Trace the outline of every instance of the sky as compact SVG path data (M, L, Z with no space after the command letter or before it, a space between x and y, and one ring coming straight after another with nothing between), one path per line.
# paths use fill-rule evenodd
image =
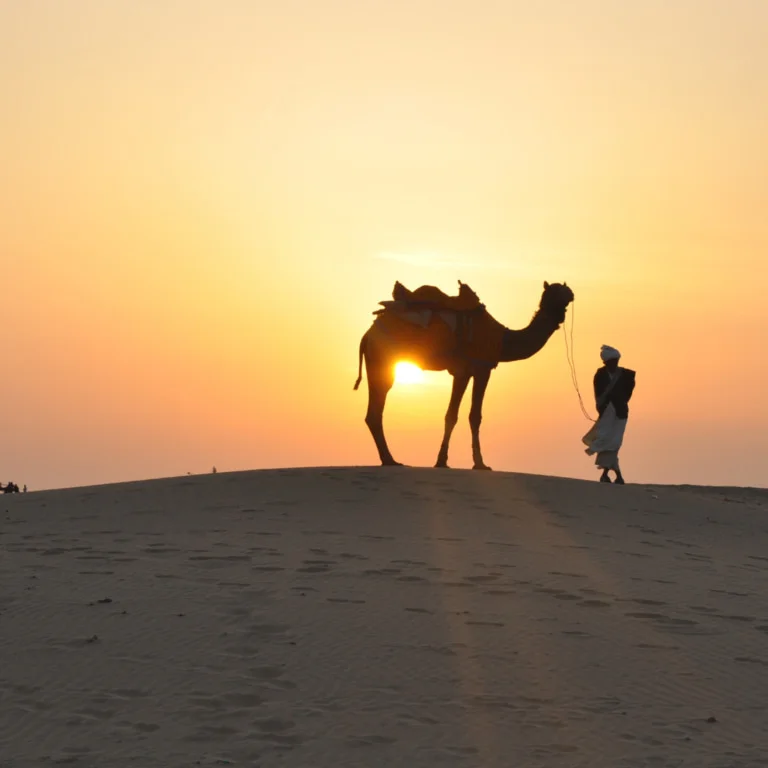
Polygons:
M766 399L768 208L768 4L762 0L417 0L0 0L0 341L2 345L0 479L41 489L194 473L275 467L377 464L378 456L365 424L366 386L353 392L359 340L397 279L411 288L430 283L454 294L459 279L470 284L496 319L512 328L525 327L539 303L543 282L567 282L577 296L565 326L573 335L579 384L588 407L601 343L618 347L638 378L621 459L628 482L768 486L768 406ZM580 439L590 426L578 407L562 330L531 360L500 365L490 378L481 437L486 462L496 469L597 479ZM421 384L396 383L387 403L385 426L392 453L403 463L431 467L437 455L450 388L448 373L429 373ZM451 465L471 466L467 399L452 441Z

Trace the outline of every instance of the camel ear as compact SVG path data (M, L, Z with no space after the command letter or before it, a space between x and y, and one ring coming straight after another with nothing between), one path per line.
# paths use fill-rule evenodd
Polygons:
M549 288L549 283L546 281L544 281L544 288L545 290Z

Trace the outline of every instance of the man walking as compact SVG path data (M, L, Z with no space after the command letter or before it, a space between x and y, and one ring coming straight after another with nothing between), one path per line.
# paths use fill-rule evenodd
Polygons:
M625 484L624 479L620 470L618 454L622 444L629 411L628 404L635 386L635 371L619 366L620 354L618 350L603 344L600 355L604 365L597 370L593 380L596 405L599 417L594 426L582 439L587 446L586 453L590 455L596 454L595 465L603 471L599 482L611 483L609 471L615 472L615 484Z

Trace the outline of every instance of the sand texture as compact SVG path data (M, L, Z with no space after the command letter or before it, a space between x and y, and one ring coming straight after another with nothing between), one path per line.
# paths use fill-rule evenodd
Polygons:
M469 767L543 766L626 767L768 766L768 491L607 485L546 477L431 469L331 468L225 473L0 497L0 765L6 768L47 765L112 766Z

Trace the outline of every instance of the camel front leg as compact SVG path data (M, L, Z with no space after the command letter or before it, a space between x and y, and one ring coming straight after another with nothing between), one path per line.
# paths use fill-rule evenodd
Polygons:
M445 428L444 435L435 466L438 468L448 468L448 451L452 432L458 420L458 415L461 402L469 382L470 377L467 373L462 372L454 374L451 397L445 417Z
M483 461L481 450L479 435L480 426L482 419L482 406L484 397L491 373L491 369L483 368L475 372L473 378L472 403L469 417L472 439L473 469L478 470L491 470Z

